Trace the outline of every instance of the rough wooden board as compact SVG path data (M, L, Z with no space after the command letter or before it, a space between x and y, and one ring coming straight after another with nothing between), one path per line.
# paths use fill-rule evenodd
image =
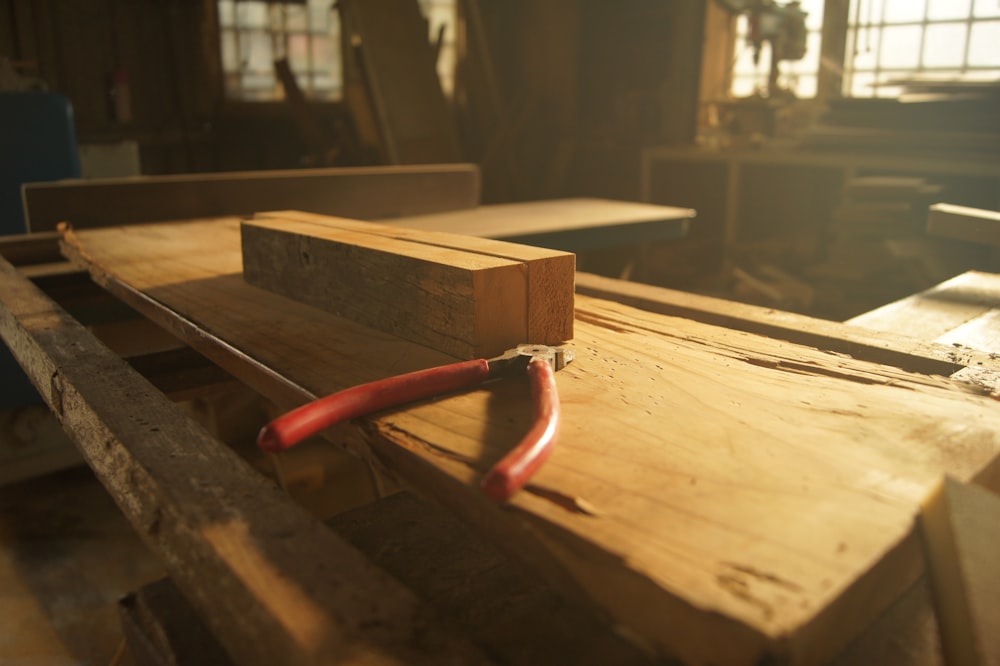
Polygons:
M848 324L879 330L899 332L929 341L935 340L961 325L991 310L1000 308L1000 274L968 271L925 291L886 305L848 320Z
M472 647L447 635L423 611L411 593L367 561L365 557L295 505L282 491L252 470L234 452L213 439L6 263L0 260L0 333L40 390L88 462L143 540L159 558L235 660L245 664L409 663L441 663L453 660L485 663Z
M527 299L528 325L527 342L553 345L573 338L573 302L575 271L575 254L485 238L437 231L413 230L403 226L366 222L296 211L280 211L257 214L256 218L292 220L319 224L331 227L477 253L522 262L527 270Z
M984 489L961 483L947 476L925 500L920 516L922 541L928 561L929 574L945 657L949 666L1000 666L1000 637L996 632L1000 627L1000 497Z
M1000 360L975 349L932 343L917 337L904 335L894 330L874 330L774 309L585 273L578 273L576 279L578 293L625 304L647 311L692 319L706 323L763 335L799 344L847 354L855 358L889 365L927 374L950 375L966 366L975 366L1000 371Z
M495 356L528 340L527 268L522 263L496 257L290 220L259 219L242 222L241 228L244 278L248 283L463 359Z
M993 354L995 358L1000 358L1000 306L983 313L938 337L935 342L945 345L967 347Z
M255 211L293 208L366 219L374 219L475 207L479 201L479 170L474 164L333 168L173 175L28 184L22 189L29 229L36 232L54 230L59 222L70 221L76 228L231 215L252 215Z
M1000 212L972 208L942 203L931 205L929 212L927 230L929 234L1000 247Z
M747 333L577 297L576 361L557 375L565 415L560 445L531 487L502 509L489 504L473 487L480 474L524 433L531 408L525 385L505 382L380 416L363 424L366 439L360 449L463 515L564 589L595 602L627 631L664 652L692 662L755 663L766 657L810 664L829 658L916 580L922 564L912 522L921 498L943 472L1000 488L1000 418L994 402L947 378L915 374ZM434 363L427 351L245 285L239 278L239 247L234 221L168 230L140 255L134 243L123 257L95 231L70 239L69 253L88 257L93 274L115 292L228 363L234 373L266 394L302 398Z

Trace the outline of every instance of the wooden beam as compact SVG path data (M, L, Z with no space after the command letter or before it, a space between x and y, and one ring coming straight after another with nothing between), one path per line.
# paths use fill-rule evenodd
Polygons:
M858 359L886 364L912 371L948 376L967 366L974 366L1000 370L1000 362L986 353L972 349L932 343L894 332L902 329L873 330L793 313L675 290L619 280L586 273L578 273L576 277L576 293L614 301L652 312L676 316L850 355Z
M1000 247L1000 212L942 203L931 205L929 210L927 230L929 234L977 243Z
M68 221L78 228L228 215L251 215L256 211L293 208L363 219L378 219L467 208L477 205L479 200L479 172L475 165L454 164L387 167L364 167L193 174L28 184L22 189L29 231L54 231L59 222Z
M313 223L289 220L259 219L242 223L243 276L248 283L457 357L469 359L496 355L528 340L527 309L527 275L523 264L509 260L375 235L347 231Z
M921 532L935 607L941 632L942 645L948 666L994 666L1000 663L1000 639L996 633L1000 623L1000 496L985 489L946 477L929 495L923 505L920 517Z
M234 659L244 664L297 664L483 661L471 647L445 634L423 612L414 595L369 563L366 558L292 503L286 495L192 421L5 262L0 259L0 333L144 542L160 557L172 577Z
M394 224L379 224L295 211L282 211L258 214L257 218L297 220L325 225L335 228L393 238L440 247L449 248L515 261L525 265L527 272L527 342L542 344L554 344L572 339L574 314L573 297L575 274L575 256L571 253L479 237L441 231L419 230Z

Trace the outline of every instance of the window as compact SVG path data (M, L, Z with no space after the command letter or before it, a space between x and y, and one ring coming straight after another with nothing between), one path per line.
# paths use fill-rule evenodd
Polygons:
M226 96L231 99L250 101L265 101L283 99L284 92L274 70L274 61L285 57L306 97L323 100L338 99L341 95L341 71L338 17L329 0L309 0L304 4L271 3L255 0L218 0L221 52Z
M848 32L843 94L854 97L875 96L899 96L900 88L885 84L897 79L915 76L947 80L976 81L1000 79L1000 0L853 0Z
M274 71L274 60L288 58L289 65L306 97L318 100L336 100L342 96L342 73L339 18L333 0L307 0L301 4L247 0L217 0L220 34L221 60L227 98L244 101L271 101L283 99L285 93ZM438 71L444 91L449 95L453 86L456 51L456 0L418 0L427 21L431 40L436 38L444 25L443 38L438 60Z
M849 15L842 17L848 31L839 38L844 40L843 95L854 97L897 97L901 89L891 85L892 81L916 76L951 81L997 81L1000 74L1000 0L853 0L844 9ZM816 95L821 52L838 52L821 44L821 33L824 10L824 0L803 0L800 7L806 12L807 48L802 60L780 62L779 85L794 92L800 99ZM753 62L753 48L747 43L748 21L744 15L736 21L736 46L730 89L731 96L742 97L766 91L770 57L766 44L758 64Z

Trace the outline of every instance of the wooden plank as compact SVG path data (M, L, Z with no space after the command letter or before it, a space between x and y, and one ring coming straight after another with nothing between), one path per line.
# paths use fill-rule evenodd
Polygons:
M672 240L684 236L695 211L687 208L590 198L575 198L482 206L473 209L402 217L392 222L413 229L454 233L501 240L568 251L579 251L662 240Z
M931 205L929 211L927 229L929 234L1000 247L1000 212L979 209L942 203Z
M250 215L257 211L294 208L363 219L377 219L474 207L479 201L479 174L476 165L454 164L398 167L363 167L192 174L28 184L22 189L29 231L53 231L59 222L70 221L76 228L227 215Z
M928 568L946 662L950 666L995 666L1000 663L1000 638L996 634L1000 621L1000 497L982 488L961 483L951 478L945 478L932 492L924 502L920 516L922 541L928 561Z
M968 271L922 292L859 315L847 321L848 324L884 331L903 332L925 340L937 340L957 328L995 309L1000 309L1000 274Z
M243 279L254 285L454 356L467 359L493 356L528 340L527 281L525 265L509 260L370 234L358 233L313 223L290 220L258 219L242 223Z
M823 662L831 657L916 581L923 567L913 521L922 498L943 473L1000 488L1000 418L995 401L968 386L943 377L912 373L782 341L578 296L574 347L578 358L557 376L564 411L559 447L528 488L502 507L491 504L478 491L477 480L522 435L530 419L530 400L521 382L501 382L360 421L362 441L332 432L330 438L385 466L469 521L509 553L539 571L557 590L589 601L627 633L659 653L695 663ZM94 232L81 247L68 246L109 289L220 360L246 383L279 401L303 400L368 380L438 363L441 355L245 284L240 278L239 237L232 221L180 226L143 246L131 242L124 253Z
M415 230L402 226L364 222L295 211L280 211L258 214L256 218L287 219L328 225L332 227L487 255L523 263L527 271L527 299L528 325L527 340L533 343L554 344L573 338L573 298L575 274L575 255L560 251L472 236L437 231Z
M366 558L292 503L284 493L252 470L241 458L210 436L112 354L4 261L0 261L0 333L140 536L162 561L167 570L235 660L248 664L303 663L438 663L449 660L482 661L472 648L442 632L423 612L411 593L369 563ZM428 639L419 643L412 639L417 634Z
M583 273L577 273L576 287L579 294L610 300L651 312L686 318L849 355L857 359L886 364L915 372L943 375L950 375L969 365L1000 371L1000 362L989 354L972 349L928 342L919 338L900 334L897 329L873 330L774 309Z

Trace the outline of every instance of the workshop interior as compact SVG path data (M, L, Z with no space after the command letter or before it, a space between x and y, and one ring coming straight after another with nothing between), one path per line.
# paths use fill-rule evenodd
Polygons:
M1000 2L993 0L0 0L0 663L15 666L290 664L735 664L961 666L1000 664Z

